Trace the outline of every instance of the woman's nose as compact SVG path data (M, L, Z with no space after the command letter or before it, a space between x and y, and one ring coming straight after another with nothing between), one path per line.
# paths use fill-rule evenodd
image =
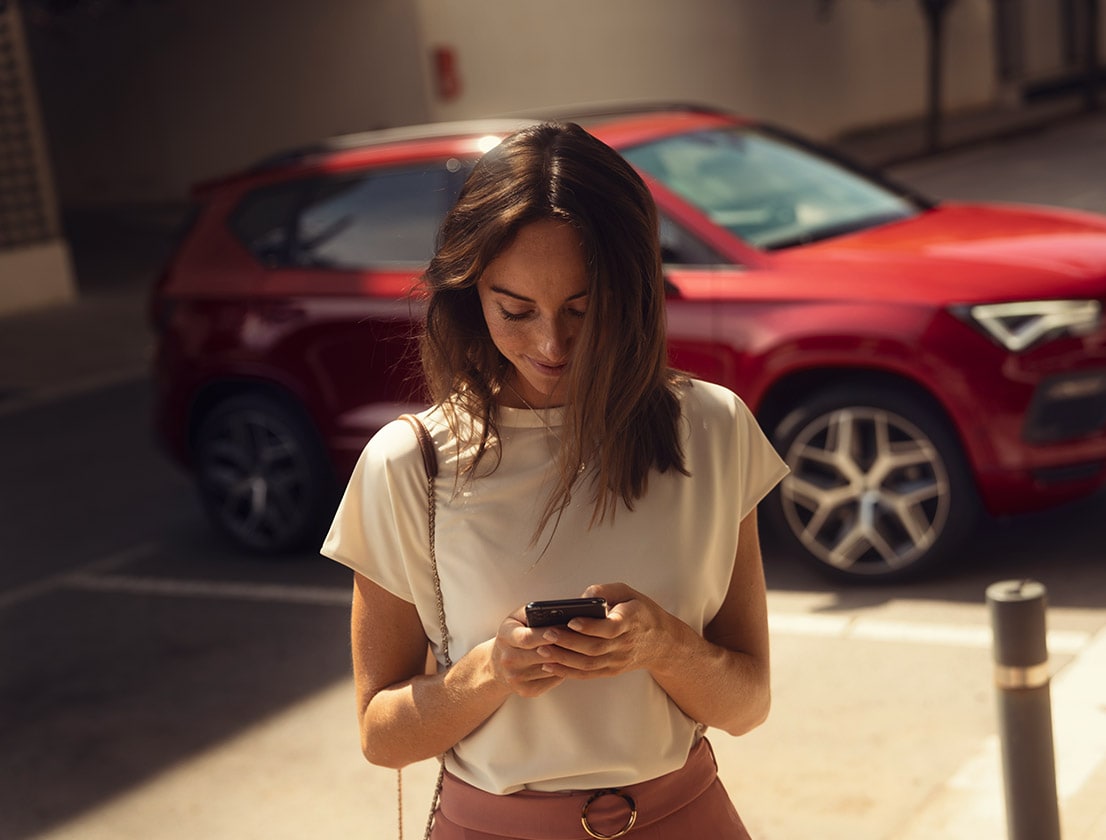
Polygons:
M539 348L548 362L561 362L567 357L571 344L572 336L570 327L561 318L554 318L545 323L540 341Z

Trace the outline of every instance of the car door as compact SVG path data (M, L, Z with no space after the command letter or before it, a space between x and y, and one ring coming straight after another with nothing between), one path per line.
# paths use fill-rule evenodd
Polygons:
M649 183L658 204L660 242L665 275L670 363L675 367L703 379L721 384L740 393L744 388L741 365L749 336L722 330L725 311L741 306L742 285L750 272L759 271L760 261L756 254L716 228L694 210L655 183Z
M375 430L403 412L425 406L415 337L423 309L417 291L419 278L433 251L435 235L443 217L455 200L467 169L452 158L320 176L311 180L295 213L284 267L268 274L260 328L274 332L273 356L302 394L339 460L352 459Z

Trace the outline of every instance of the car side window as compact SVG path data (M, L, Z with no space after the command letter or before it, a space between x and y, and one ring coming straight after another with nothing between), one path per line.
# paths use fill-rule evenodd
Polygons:
M726 259L666 215L662 213L659 219L659 234L662 262L667 265L708 265L712 266L732 264L732 260Z
M437 230L446 212L456 199L460 186L456 161L442 161L433 165L375 170L351 176L340 176L317 181L298 216L290 253L291 264L303 267L345 270L354 270L390 264L423 264L432 256Z
M275 267L285 264L287 259L288 230L307 184L302 180L257 189L247 195L235 210L230 222L231 228L239 240L266 266Z

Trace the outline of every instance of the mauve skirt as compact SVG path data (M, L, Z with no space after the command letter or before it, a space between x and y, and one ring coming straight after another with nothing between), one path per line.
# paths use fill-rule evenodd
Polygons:
M703 738L692 750L684 767L664 776L596 796L594 791L551 793L524 791L504 796L486 793L446 773L431 840L587 840L591 837L627 837L631 840L751 840L718 776L716 763L708 742ZM594 834L589 836L582 822L583 809L591 798L591 804L587 806L588 823ZM621 836L632 814L631 799L637 812L632 828Z

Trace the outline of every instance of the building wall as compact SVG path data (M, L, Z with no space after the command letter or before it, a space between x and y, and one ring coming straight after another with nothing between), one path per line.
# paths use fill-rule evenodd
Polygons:
M553 15L548 5L528 0L418 0L424 44L453 46L463 91L454 101L434 100L431 113L438 120L474 114L625 99L680 100L708 102L756 114L825 139L847 129L917 116L925 107L926 60L924 19L915 0L837 0L828 9L814 0L685 0L679 3L651 0L559 0ZM958 0L948 15L946 108L955 109L988 103L995 95L992 0Z
M685 100L717 104L767 118L824 140L849 130L922 116L926 107L926 44L924 20L917 0L561 0L165 0L140 2L85 3L103 10L28 28L63 206L181 200L194 182L228 172L272 152L329 135L384 126L616 100ZM947 19L944 109L951 112L999 101L993 0L955 0ZM1044 67L1056 62L1035 52L1038 39L1056 36L1039 18L1061 0L1017 0L1025 20L1026 64ZM442 96L435 87L434 48L448 47L461 84L455 96Z
M96 204L181 200L195 182L250 163L267 154L333 134L363 130L374 126L427 120L422 63L411 0L162 0L117 6L112 13L77 15L30 29L62 204L71 208Z

